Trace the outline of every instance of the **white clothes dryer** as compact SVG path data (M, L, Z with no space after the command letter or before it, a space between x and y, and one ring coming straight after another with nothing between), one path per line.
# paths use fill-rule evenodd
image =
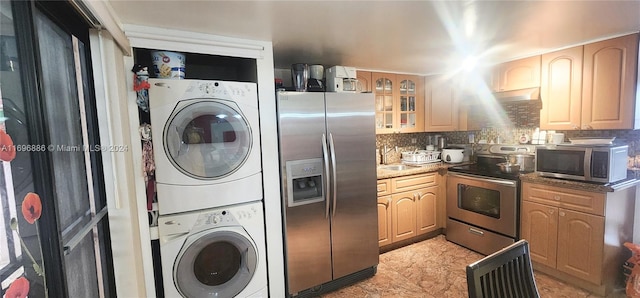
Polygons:
M257 85L253 83L218 81L157 79L150 79L150 108L159 214L170 214L218 207L253 201L262 200L262 179L257 91Z
M160 216L158 225L164 290L167 297L268 297L263 207L261 202L251 203L173 215Z

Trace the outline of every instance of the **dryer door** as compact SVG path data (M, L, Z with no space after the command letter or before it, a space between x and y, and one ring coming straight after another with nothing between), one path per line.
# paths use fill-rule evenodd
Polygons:
M221 178L231 174L241 167L249 155L252 145L251 127L235 103L222 100L188 100L192 103L181 102L167 122L163 133L165 150L167 157L176 168L186 175L196 179L209 180Z
M250 282L255 272L257 265L257 251L252 241L246 233L240 233L228 230L219 230L215 231L207 231L191 236L193 241L187 241L181 250L174 264L173 278L177 289L184 297L234 297L244 289Z

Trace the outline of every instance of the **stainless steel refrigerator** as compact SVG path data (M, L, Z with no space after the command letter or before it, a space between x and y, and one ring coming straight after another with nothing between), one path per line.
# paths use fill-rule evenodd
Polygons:
M373 93L278 92L278 121L283 207L285 227L287 286L290 295L301 295L310 292L323 292L375 274L379 258L377 219L374 101Z

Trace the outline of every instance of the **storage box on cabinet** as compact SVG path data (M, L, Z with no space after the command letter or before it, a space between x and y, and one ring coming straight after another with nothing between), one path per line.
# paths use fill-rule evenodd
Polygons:
M609 293L621 282L619 272L620 267L627 257L628 252L622 243L632 240L635 197L636 188L632 187L605 193L593 192L541 184L524 182L522 190L521 221L521 237L529 241L530 245L531 258L535 268L560 279L601 295Z

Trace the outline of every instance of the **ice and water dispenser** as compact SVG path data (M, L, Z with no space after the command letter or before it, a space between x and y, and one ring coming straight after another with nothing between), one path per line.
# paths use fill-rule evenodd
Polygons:
M286 161L287 193L288 207L298 206L318 202L324 201L323 188L323 159L319 158L311 159L291 161Z

